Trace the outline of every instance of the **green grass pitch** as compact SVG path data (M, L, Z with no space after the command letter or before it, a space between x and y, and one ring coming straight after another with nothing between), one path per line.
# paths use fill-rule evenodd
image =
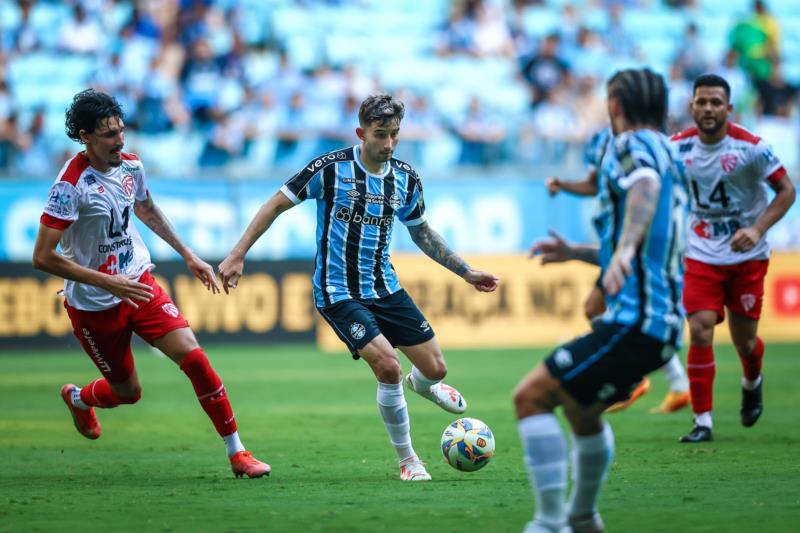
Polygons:
M308 346L206 346L228 389L245 445L273 466L273 475L262 480L233 479L220 441L194 398L190 383L172 363L139 345L137 363L145 394L138 405L98 411L103 428L103 438L90 442L77 434L58 393L64 382L86 383L98 375L88 358L78 350L1 353L0 362L0 531L377 531L450 532L475 530L519 532L532 513L533 503L524 467L510 399L512 387L546 352L542 350L448 351L449 382L460 389L469 402L468 415L487 421L497 437L496 455L485 469L474 473L457 472L441 461L438 445L442 430L454 417L412 393L408 394L414 444L434 479L429 483L401 483L391 447L375 406L375 381L367 366L344 355L323 354ZM653 374L654 389L627 411L608 416L616 435L617 454L599 504L609 532L740 531L799 531L800 524L800 389L797 385L800 345L769 345L765 361L765 413L755 428L742 428L738 420L740 366L731 347L717 348L714 442L707 445L680 445L677 438L691 428L689 410L671 415L651 415L646 411L660 401L666 389L663 375Z

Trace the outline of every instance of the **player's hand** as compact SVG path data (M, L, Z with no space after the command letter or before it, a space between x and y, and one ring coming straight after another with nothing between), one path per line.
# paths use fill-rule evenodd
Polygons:
M118 274L116 275L107 276L103 288L135 309L138 309L137 301L145 303L149 302L152 298L153 287L138 281L138 276L134 275Z
M564 262L572 259L571 250L571 246L558 233L551 229L548 232L551 238L544 240L535 242L532 246L529 252L529 259L540 256L542 265L550 263Z
M551 196L555 196L561 189L560 182L557 177L550 177L545 180L545 184L548 192Z
M602 279L602 286L607 295L615 295L622 289L626 277L632 273L632 268L631 263L635 253L635 247L629 246L615 252L611 259Z
M223 289L227 295L230 289L236 288L239 280L243 273L244 259L229 254L218 267L218 272L221 279Z
M759 230L753 227L740 228L734 235L731 242L731 247L734 252L746 252L752 249L761 239L763 235Z
M469 270L463 275L463 279L473 286L477 290L481 292L492 292L496 290L499 284L499 278L487 272Z
M193 275L199 279L205 286L209 290L214 294L220 293L221 291L216 276L212 267L207 263L202 260L193 253L185 261L189 270L191 271Z

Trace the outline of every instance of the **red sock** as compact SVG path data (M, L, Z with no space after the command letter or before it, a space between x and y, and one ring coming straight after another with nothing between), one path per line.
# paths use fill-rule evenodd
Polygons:
M713 396L713 383L715 375L715 368L713 346L704 347L691 345L688 353L687 362L687 368L690 385L690 392L692 407L695 414L707 412L712 410Z
M739 355L745 378L751 381L755 381L761 374L762 362L765 347L761 337L756 337L755 347L749 356L744 356L741 352Z
M233 433L237 430L235 419L223 384L201 348L196 348L185 356L180 365L181 370L188 376L191 381L200 404L213 423L219 435L224 437Z
M135 403L140 399L141 395L126 397L121 397L114 393L106 379L102 378L89 383L81 389L80 394L81 401L86 405L103 408L113 408L121 404L131 404Z

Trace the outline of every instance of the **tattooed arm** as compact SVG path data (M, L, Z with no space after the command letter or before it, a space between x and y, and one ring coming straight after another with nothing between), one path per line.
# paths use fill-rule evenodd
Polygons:
M471 269L465 261L453 251L449 247L442 237L429 226L426 221L418 225L407 227L413 241L427 256L457 275L472 285L478 290L484 292L490 292L496 290L498 283L498 278L491 274Z
M603 277L602 285L608 294L613 295L619 292L624 284L625 277L632 273L631 262L645 235L649 228L657 206L660 189L660 183L656 177L644 177L635 182L627 191L623 229L614 253Z
M221 292L212 267L203 261L190 249L182 242L175 229L162 211L153 201L149 195L145 200L134 202L134 214L157 235L181 255L190 271L210 290L214 293Z

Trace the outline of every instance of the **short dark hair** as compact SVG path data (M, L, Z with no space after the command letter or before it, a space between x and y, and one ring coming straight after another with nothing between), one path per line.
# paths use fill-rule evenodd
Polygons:
M394 120L401 121L404 116L404 103L388 94L380 93L368 97L361 103L358 116L360 127L366 127L376 121L381 125L385 125Z
M695 79L693 86L693 96L699 87L720 87L724 89L728 101L730 101L731 92L729 83L725 79L718 75L714 74L704 74Z
M621 104L625 118L630 124L641 124L651 126L664 131L668 107L668 97L666 84L663 77L648 68L641 69L627 69L616 72L608 81L608 96L617 98Z
M91 89L87 89L76 94L71 105L67 110L65 123L67 136L74 141L81 142L80 135L81 130L91 133L96 129L101 121L113 117L122 117L123 113L120 105L114 97L102 92Z

